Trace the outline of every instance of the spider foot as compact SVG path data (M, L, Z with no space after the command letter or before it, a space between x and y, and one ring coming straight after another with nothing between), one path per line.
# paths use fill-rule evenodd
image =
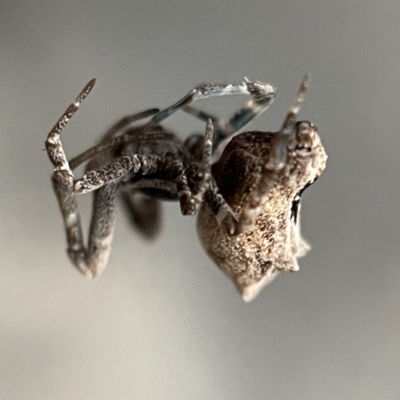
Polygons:
M96 275L92 269L88 267L87 262L87 257L86 253L84 249L77 249L77 250L69 248L67 251L69 258L74 266L84 275L90 278L94 278Z
M202 200L201 197L193 195L185 195L187 194L180 196L180 203L181 211L183 215L195 215L200 205Z

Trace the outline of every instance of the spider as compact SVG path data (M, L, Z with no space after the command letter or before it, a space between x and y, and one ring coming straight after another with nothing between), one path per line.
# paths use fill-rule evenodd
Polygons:
M158 230L160 215L160 200L179 200L182 214L194 215L205 200L209 203L223 231L228 235L236 234L238 222L231 208L218 190L211 171L212 154L218 155L223 150L225 143L251 120L269 107L275 97L275 89L266 83L248 80L239 84L202 84L197 86L178 102L163 110L151 109L122 118L108 130L99 143L68 161L61 140L61 132L96 84L94 78L85 87L52 128L45 143L48 156L54 167L52 178L53 187L61 210L67 237L67 253L73 265L86 276L95 277L103 271L107 264L111 249L116 209L116 202L119 194L137 229L146 236L154 237ZM228 120L219 119L189 105L195 100L232 94L247 94L252 98ZM205 135L195 134L182 141L173 133L160 124L177 110L183 110L206 122ZM87 246L84 242L77 202L75 194L93 192L93 208ZM87 161L83 177L76 179L73 170ZM130 125L147 118L148 121L137 126Z
M216 84L198 85L178 102L162 110L152 109L123 118L111 127L97 145L68 161L59 134L95 85L95 80L90 81L53 127L46 140L47 153L55 168L52 178L54 188L64 220L68 245L68 254L73 264L85 275L93 277L101 273L107 264L111 249L117 197L119 192L137 230L146 236L153 237L159 232L160 199L179 200L182 214L192 215L198 212L198 235L205 250L221 269L231 278L244 299L249 302L281 271L295 272L299 269L297 260L308 252L309 246L301 236L299 215L301 195L321 174L326 166L327 156L319 137L317 127L308 121L295 121L305 95L308 78L306 74L301 82L296 99L278 132L246 132L236 135L248 122L268 108L275 98L275 89L268 84L258 81L224 85ZM252 98L226 122L189 105L193 100L231 94L248 94ZM192 134L183 142L160 124L177 110L183 110L206 122L205 134ZM92 217L88 245L84 244L75 193L94 192ZM88 161L83 178L75 179L72 170ZM147 122L135 127L129 125L149 117Z

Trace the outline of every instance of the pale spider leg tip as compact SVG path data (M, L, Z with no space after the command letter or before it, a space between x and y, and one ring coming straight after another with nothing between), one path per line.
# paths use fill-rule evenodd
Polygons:
M212 154L213 140L214 130L214 126L213 122L211 118L209 118L206 125L205 138L204 147L203 158L203 162L204 160L209 168L211 164L210 158L211 159Z
M78 269L80 273L85 276L88 280L92 280L95 279L96 275L97 275L95 271L92 269L85 266L78 266Z
M300 84L306 88L308 87L310 79L310 77L308 73L305 73L304 77L303 75L302 84Z
M292 105L292 109L296 109L298 108L297 112L300 110L301 106L301 104L304 100L305 94L309 85L309 75L306 73L303 77L297 94L297 98L293 106Z
M95 78L94 78L89 81L78 96L73 104L78 108L83 101L90 93L94 86L95 86L96 80Z
M206 128L206 139L208 140L212 139L214 130L214 124L211 118L210 117L207 121Z
M47 142L54 138L58 139L61 132L65 126L79 108L84 99L85 99L93 88L97 79L93 78L84 88L77 97L73 103L69 105L69 106L50 131L48 135Z
M297 92L297 96L288 113L280 130L280 134L284 135L289 133L287 131L289 126L293 125L295 118L301 109L303 103L305 98L305 93L307 89L309 81L309 75L305 74L302 79L301 83Z
M83 90L81 91L84 93L85 93L89 94L90 92L94 87L96 83L96 78L92 78L87 84Z
M93 88L96 83L96 78L92 78L87 85L88 86L90 86L90 90Z
M89 280L93 280L99 275L100 275L96 269L90 268L92 269L87 270L86 275L87 276Z

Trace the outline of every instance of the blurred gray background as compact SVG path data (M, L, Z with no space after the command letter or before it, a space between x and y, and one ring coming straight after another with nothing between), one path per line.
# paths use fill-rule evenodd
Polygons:
M183 0L138 2L130 0L100 1L2 0L0 16L0 175L1 179L0 270L0 399L328 399L398 399L400 395L400 281L398 153L400 148L400 3L396 1L199 1ZM64 132L63 141L70 157L94 144L109 125L123 115L151 107L171 105L199 82L241 82L244 76L269 82L279 89L275 104L248 128L274 131L280 126L305 71L312 76L301 118L316 122L330 159L325 174L303 197L302 231L314 250L300 262L300 273L280 275L253 303L245 304L232 285L206 256L197 239L194 218L182 217L177 203L165 204L164 229L158 241L149 244L130 229L123 213L119 214L110 265L101 278L90 282L75 271L68 261L62 221L50 183L52 168L43 149L47 132L91 77L99 79L95 89ZM186 116L176 116L166 123L184 137L205 126ZM206 101L200 104L226 116L246 98ZM91 196L83 196L81 203L86 227L89 221Z

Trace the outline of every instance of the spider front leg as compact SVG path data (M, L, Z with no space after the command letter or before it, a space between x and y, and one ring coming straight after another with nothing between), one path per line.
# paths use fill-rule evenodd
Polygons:
M50 132L45 143L48 155L55 168L52 177L53 186L62 214L66 231L68 247L67 252L72 262L80 272L88 276L93 277L99 274L107 264L111 248L115 215L116 192L117 184L110 184L98 190L94 195L93 214L91 223L88 248L85 248L79 212L75 194L74 175L71 169L61 142L60 133L70 119L78 109L80 105L90 92L95 84L94 78L85 87L75 100L67 109Z
M247 80L239 84L202 84L197 86L184 97L176 103L169 107L157 113L150 121L154 124L158 124L165 119L178 110L181 109L205 121L212 120L216 129L216 133L214 139L214 146L218 145L223 139L234 134L242 128L258 115L267 109L273 101L275 97L275 89L269 84L259 81L251 81ZM218 118L189 106L189 104L198 99L205 99L210 97L231 95L233 94L241 94L250 95L252 98L246 105L237 112L227 121Z
M234 212L220 192L217 184L213 178L211 178L209 186L206 191L204 197L204 201L208 204L216 219L218 224L224 232L231 236L237 234L238 220Z
M211 174L211 162L213 143L213 124L211 119L208 119L206 127L202 155L201 164L195 163L190 164L188 169L186 171L183 164L181 161L176 161L178 169L178 173L176 179L178 192L178 196L180 200L181 210L183 215L193 215L196 213L204 198L204 195L210 184L212 175Z
M218 148L225 139L227 140L270 106L274 100L276 95L275 90L271 85L260 81L251 81L247 80L239 84L203 84L197 86L183 98L173 105L157 113L151 120L152 123L159 123L175 112L180 109L202 120L207 121L211 119L214 125L215 131L213 142L214 148L219 152ZM208 113L188 105L196 100L217 96L224 96L233 94L241 94L250 95L251 99L228 120L214 116Z
M54 172L58 172L58 179L62 179L67 186L72 186L73 184L72 180L74 176L69 164L61 141L60 134L63 129L71 118L79 108L84 99L86 98L95 85L96 80L92 79L84 88L73 103L71 104L57 122L49 133L45 144L48 156L55 168Z
M189 169L189 175L192 181L199 181L197 188L191 195L188 202L181 200L181 208L183 214L194 214L198 209L200 205L203 201L208 204L222 229L230 235L236 234L237 220L235 214L220 192L218 186L213 177L211 171L211 165L213 150L213 131L214 133L213 119L209 118L207 123L203 146L201 168L200 173L196 164L193 164L197 173L191 174ZM201 136L197 135L193 135L186 140L186 146L194 156L198 159L197 152L201 145ZM185 212L185 207L189 207L191 204L193 209L191 213Z
M89 240L87 248L85 247L78 207L75 194L73 188L64 184L63 180L59 181L56 172L52 178L54 188L63 217L66 233L68 246L67 251L69 257L73 265L86 276L94 278L102 272L107 265L111 250L116 210L116 198L117 184L112 184L108 185L101 188L94 193L93 202L93 210L89 235Z

